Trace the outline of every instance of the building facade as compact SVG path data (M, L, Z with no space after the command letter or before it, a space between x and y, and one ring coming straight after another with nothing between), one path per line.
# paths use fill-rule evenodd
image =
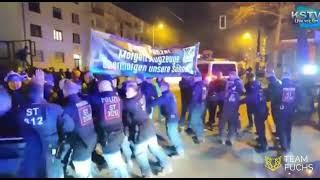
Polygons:
M52 67L56 69L64 68L71 68L79 67L83 69L89 65L90 40L90 32L91 28L104 32L118 35L125 38L141 42L148 43L145 34L145 29L148 25L143 21L111 3L105 2L15 2L0 2L0 23L4 25L0 30L0 40L6 41L19 40L31 40L35 42L36 56L33 58L35 67L45 68Z

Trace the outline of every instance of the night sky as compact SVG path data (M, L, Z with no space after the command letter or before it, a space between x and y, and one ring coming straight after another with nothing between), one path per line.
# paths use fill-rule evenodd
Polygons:
M188 44L192 44L196 42L200 42L200 49L211 49L218 53L224 53L225 37L228 31L223 31L219 30L219 23L218 19L220 14L225 14L226 12L234 3L209 2L139 2L112 2L116 5L128 11L138 17L152 24L154 22L162 21L172 27L173 27L179 31L183 38L182 43ZM184 22L179 21L174 15L169 12L169 10L178 16L183 19Z

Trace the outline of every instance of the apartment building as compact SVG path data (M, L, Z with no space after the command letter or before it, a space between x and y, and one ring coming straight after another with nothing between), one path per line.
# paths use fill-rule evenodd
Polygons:
M0 2L0 22L3 26L0 29L0 40L12 41L13 40L31 40L35 42L36 50L36 56L33 58L35 67L45 68L52 67L56 69L64 68L73 68L78 67L83 68L89 65L90 30L92 28L101 31L114 34L133 40L145 42L144 22L134 16L111 3L101 2L10 2Z

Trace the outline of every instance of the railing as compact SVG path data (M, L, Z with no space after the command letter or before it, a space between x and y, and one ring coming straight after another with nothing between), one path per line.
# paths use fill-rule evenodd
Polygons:
M0 41L0 62L6 61L5 63L8 65L12 65L12 63L14 64L17 60L16 58L16 54L18 51L26 46L28 47L29 51L28 57L30 57L30 64L33 68L33 57L36 56L36 49L35 42L30 40L15 40L13 41Z

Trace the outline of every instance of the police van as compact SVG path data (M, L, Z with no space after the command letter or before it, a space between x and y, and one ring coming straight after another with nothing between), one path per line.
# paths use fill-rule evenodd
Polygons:
M237 62L226 60L228 59L219 58L215 58L214 61L198 61L197 66L198 70L201 72L202 76L203 79L208 83L213 80L214 80L217 75L218 71L222 73L224 78L226 79L230 77L229 76L230 72L235 71L238 75L238 71Z
M208 83L213 80L219 71L222 72L223 76L225 79L229 78L229 73L233 71L235 71L238 75L238 66L237 62L231 61L227 60L229 59L221 58L214 58L213 61L210 61L198 60L197 65L198 70L201 72L203 80L205 80L207 84ZM167 77L166 76L165 81L172 85L177 85L181 79L181 77Z

